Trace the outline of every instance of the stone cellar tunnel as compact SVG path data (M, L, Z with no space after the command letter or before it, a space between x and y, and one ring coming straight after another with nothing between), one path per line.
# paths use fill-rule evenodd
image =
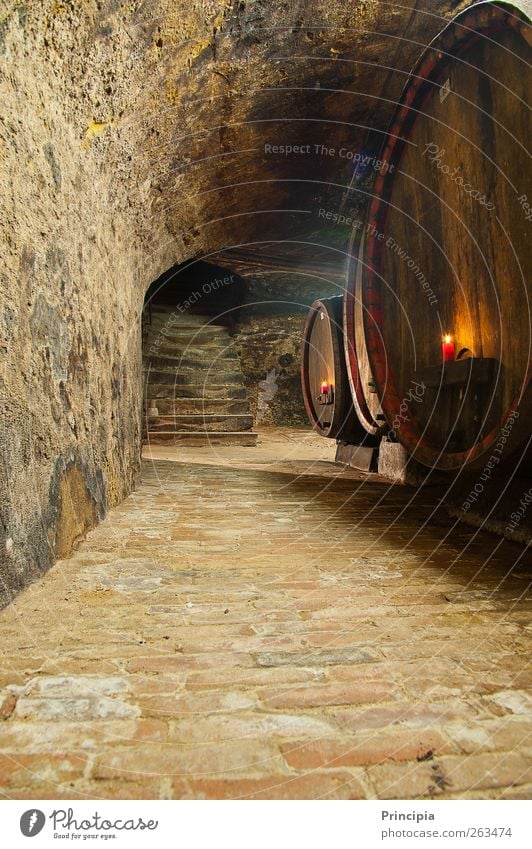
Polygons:
M527 799L532 791L530 620L532 481L530 450L530 163L530 3L249 0L242 2L41 2L22 0L0 11L1 382L3 403L0 476L0 794L5 799Z

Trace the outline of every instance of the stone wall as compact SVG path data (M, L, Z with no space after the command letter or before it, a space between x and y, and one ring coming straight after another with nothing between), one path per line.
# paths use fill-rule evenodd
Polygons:
M236 344L251 403L251 408L256 426L271 425L308 426L308 422L301 393L300 378L300 350L305 317L301 314L282 314L275 316L244 316L236 336Z
M123 3L116 0L18 0L0 14L1 171L0 382L3 398L0 545L2 602L45 569L134 487L138 476L140 437L140 311L147 286L173 264L234 245L286 233L286 210L314 213L322 203L337 203L353 164L341 156L314 152L303 158L266 153L265 144L305 143L359 149L368 144L368 122L383 129L420 46L443 26L438 13L448 16L454 4L433 1L420 11L413 1L398 7L388 3L332 4L324 0L248 2L148 0ZM285 355L296 356L292 335ZM287 370L289 391L294 359Z
M70 4L14 4L1 23L2 100L0 201L3 226L0 309L1 383L2 399L0 486L1 495L0 600L6 603L18 589L48 568L56 557L64 557L81 537L133 488L138 477L140 425L140 341L138 311L144 285L154 273L147 241L131 242L131 232L141 233L141 189L133 187L130 207L124 185L127 143L117 148L112 136L118 111L104 91L116 86L125 100L126 79L134 70L134 56L124 34L111 35L95 16L96 4Z
M305 410L301 389L300 369L303 332L309 305L318 297L325 297L340 293L338 285L332 282L305 275L283 275L279 273L265 273L246 276L246 295L244 303L239 311L239 320L235 330L235 346L239 354L250 398L252 411L257 425L282 425L310 427Z

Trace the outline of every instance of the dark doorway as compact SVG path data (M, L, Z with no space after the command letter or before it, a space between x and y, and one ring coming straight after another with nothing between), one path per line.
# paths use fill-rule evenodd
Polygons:
M228 268L201 260L193 260L172 267L151 284L147 292L145 301L147 309L162 305L175 307L178 312L209 317L211 323L222 324L232 332L238 320L238 313L245 299L246 288L244 279Z

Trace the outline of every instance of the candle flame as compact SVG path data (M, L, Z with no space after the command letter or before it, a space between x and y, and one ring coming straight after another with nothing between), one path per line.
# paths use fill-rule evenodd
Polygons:
M452 337L450 334L446 334L444 337L444 341L447 345L448 344L452 341Z

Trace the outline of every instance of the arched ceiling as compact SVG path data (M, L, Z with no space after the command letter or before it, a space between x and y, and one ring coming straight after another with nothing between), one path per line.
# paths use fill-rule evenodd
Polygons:
M367 199L368 180L360 182L360 190L345 198L357 155L377 155L383 135L410 69L420 52L458 7L458 3L431 2L264 2L207 4L211 10L200 27L191 10L190 37L182 40L183 30L170 4L158 4L167 11L150 33L157 55L154 78L148 75L143 95L147 104L144 174L150 182L150 200L163 199L166 228L191 251L207 252L243 244L240 254L264 253L264 246L254 250L250 243L293 237L301 242L320 242L323 222L318 211L363 207ZM150 20L149 3L143 6L147 24Z
M376 154L395 104L417 55L464 3L410 0L404 2L305 0L195 0L94 0L26 1L11 5L0 21L0 47L6 60L5 101L15 111L24 103L23 149L13 149L14 169L25 154L43 169L43 180L49 181L48 165L34 154L38 147L63 179L56 208L58 221L65 221L77 204L88 204L100 255L134 253L139 285L145 287L165 269L188 258L241 246L239 264L243 270L266 240L296 239L299 260L307 242L345 245L344 233L324 226L318 210L354 209L364 205L367 178L346 198L345 193L353 175L353 156ZM86 209L81 210L74 225L86 230ZM22 136L14 120L5 133ZM34 206L33 195L20 193L26 204ZM44 228L34 221L32 231Z

